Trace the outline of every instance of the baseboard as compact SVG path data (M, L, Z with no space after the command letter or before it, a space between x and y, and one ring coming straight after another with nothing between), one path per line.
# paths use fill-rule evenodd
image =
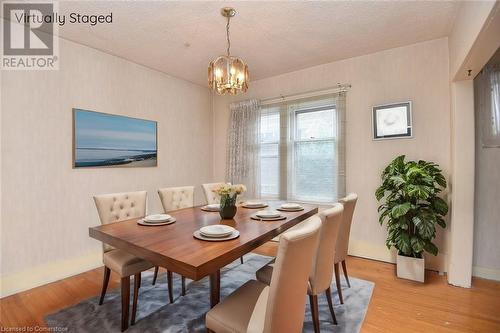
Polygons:
M478 277L491 280L500 281L500 269L494 269L476 266L473 266L473 271L472 275L475 277Z
M349 242L349 247L348 254L354 256L370 259L391 263L396 263L396 250L394 249L388 250L386 246L364 241L353 239L351 238ZM433 270L440 272L447 272L447 255L444 253L439 253L437 257L425 254L425 265L426 269Z
M93 269L102 265L102 251L95 251L79 257L55 262L39 266L22 271L6 275L0 277L0 297L4 297L42 285L49 283Z

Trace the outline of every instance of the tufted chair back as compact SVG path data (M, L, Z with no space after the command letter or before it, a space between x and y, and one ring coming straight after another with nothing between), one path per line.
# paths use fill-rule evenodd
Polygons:
M184 208L193 207L194 205L194 186L186 186L182 187L176 187L159 189L158 192L163 207L165 212Z
M118 193L98 195L94 196L94 201L100 218L101 224L106 224L145 216L146 212L146 205L147 191L138 191L136 192L132 192ZM103 245L104 253L113 249L110 245L104 244Z
M283 233L280 239L278 250L269 288L269 294L266 311L264 327L264 332L302 332L304 317L305 299L304 295L307 293L308 277L311 271L312 262L318 245L319 233L321 225L320 217L312 216L300 224L300 227Z
M202 188L203 188L207 204L216 204L220 203L220 196L212 191L215 188L226 183L222 182L217 182L219 183L214 183L202 184Z
M329 288L332 281L333 273L333 268L337 239L338 241L339 230L343 220L342 219L344 209L341 203L336 203L333 207L322 211L318 215L320 218L322 223L320 231L320 238L312 269L309 280L310 282L310 293L313 295L317 295L323 292Z
M339 201L344 207L343 220L339 232L338 240L335 255L335 263L341 262L346 259L348 252L349 239L352 222L353 215L357 200L358 196L352 193L341 199Z

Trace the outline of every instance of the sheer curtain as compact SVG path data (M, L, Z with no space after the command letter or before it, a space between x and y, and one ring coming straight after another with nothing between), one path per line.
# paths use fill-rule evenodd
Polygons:
M482 145L484 147L500 147L500 66L496 65L487 65L475 79L475 85L476 107L479 113Z
M230 122L228 131L227 154L226 180L234 184L241 183L247 187L246 198L258 198L260 195L260 143L260 102L255 99L230 104Z

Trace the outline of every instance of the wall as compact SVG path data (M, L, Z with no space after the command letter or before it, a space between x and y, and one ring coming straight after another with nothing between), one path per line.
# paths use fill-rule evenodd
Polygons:
M197 185L212 180L212 128L211 97L207 89L72 42L60 40L60 71L2 71L1 92L2 97L1 150L2 161L1 264L1 290L3 296L84 271L101 264L100 243L88 237L88 227L100 224L92 198L93 194L140 190L148 190L148 212L161 212L161 206L156 190L161 187L180 185ZM72 111L74 107L153 120L158 121L158 168L122 168L72 169ZM201 203L202 193L198 187L195 197L196 203Z
M359 198L351 234L349 254L381 260L394 262L394 253L387 250L385 246L386 230L378 224L377 203L373 194L380 181L380 174L385 165L398 154L406 154L409 159L425 159L438 162L448 177L450 166L450 103L448 49L447 39L439 39L322 65L266 79L251 82L247 94L235 98L217 97L214 102L215 113L214 128L214 180L222 180L225 174L226 134L229 116L228 103L235 100L253 98L267 98L329 88L339 83L351 83L352 87L347 95L346 163L347 171L347 190L358 193ZM408 139L377 141L372 141L371 118L371 106L408 100L413 102L414 139ZM428 267L444 271L446 266L446 232L440 232L437 240L441 253L437 258L428 255L427 262Z
M452 143L451 166L453 176L451 184L453 205L451 207L452 224L450 230L448 268L448 283L466 288L471 286L474 228L474 151L474 97L472 79L480 70L500 45L500 6L498 1L470 2L463 2L455 20L454 25L449 37L450 69L450 85L452 93L451 106L452 120Z

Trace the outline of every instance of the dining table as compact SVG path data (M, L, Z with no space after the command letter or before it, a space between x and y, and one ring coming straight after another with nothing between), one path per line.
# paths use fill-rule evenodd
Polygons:
M141 225L137 223L140 218L135 218L89 228L89 236L112 246L149 261L156 266L159 266L188 278L197 281L209 275L210 287L210 304L212 308L220 301L220 272L223 267L267 242L285 231L318 212L318 207L310 204L302 204L303 210L297 211L283 211L279 212L287 219L271 221L256 220L251 218L260 209L246 208L238 205L236 214L233 219L222 219L217 211L213 212L202 210L202 206L191 207L167 212L177 220L173 224L151 226ZM192 234L203 226L221 224L233 227L239 231L239 237L231 240L221 241L206 241L195 238ZM279 208L283 201L268 202L268 209L274 209Z

